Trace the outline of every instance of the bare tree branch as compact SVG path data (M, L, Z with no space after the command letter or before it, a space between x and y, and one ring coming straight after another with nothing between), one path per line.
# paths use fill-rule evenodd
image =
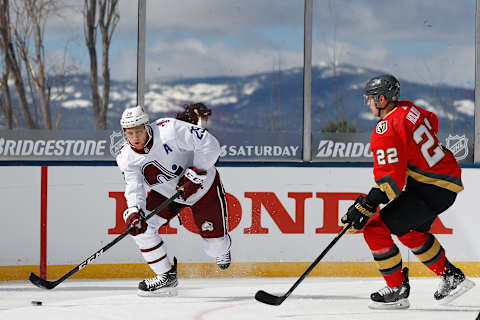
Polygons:
M49 94L50 90L48 78L48 75L45 71L45 58L43 42L42 27L43 24L41 20L47 18L48 14L48 1L45 2L39 1L39 3L35 0L24 0L26 9L32 24L34 37L35 51L34 61L37 68L37 73L35 70L30 59L26 63L33 79L39 100L43 116L43 121L45 129L52 129L50 107L49 102L50 98Z
M97 15L97 1L93 0L85 0L84 5L84 27L86 43L90 57L90 75L92 96L92 100L94 115L94 127L98 130L106 130L106 118L108 110L109 101L110 83L109 58L109 50L112 37L119 20L118 9L118 0L98 0L98 20L95 19ZM99 26L102 42L102 68L103 88L101 97L99 91L98 66L96 48L96 33Z
M4 68L0 84L2 93L1 106L3 112L5 117L6 125L8 129L12 129L13 127L13 112L11 99L10 90L8 84L9 72L7 64L3 64Z
M92 95L92 104L94 115L94 125L97 130L97 123L96 119L100 111L100 106L101 98L99 93L98 84L98 66L96 48L96 32L97 26L95 21L96 13L96 8L97 0L85 0L84 15L84 23L85 39L90 58L90 83Z
M46 24L49 17L53 14L57 14L66 7L61 0L0 0L0 47L4 55L4 63L8 69L9 75L14 81L19 103L20 110L28 128L32 129L41 127L52 130L51 99L51 81L47 69L47 64L44 43ZM37 124L41 117L42 125Z
M0 46L5 56L5 64L11 73L14 80L14 84L16 89L22 115L26 123L27 128L32 129L37 127L30 116L29 107L26 97L25 88L23 82L21 71L17 57L16 51L12 42L11 31L12 26L10 22L10 5L9 0L1 0L0 9L0 42L3 44Z

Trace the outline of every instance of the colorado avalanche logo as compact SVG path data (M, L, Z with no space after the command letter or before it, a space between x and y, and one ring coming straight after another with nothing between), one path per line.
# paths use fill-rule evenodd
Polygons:
M120 131L119 132L113 131L111 135L110 136L110 147L109 149L112 156L112 157L116 158L116 157L119 153L122 146L124 145L125 141Z
M376 133L381 134L385 133L388 129L387 122L386 120L384 121L380 121L377 125L375 131L376 129Z
M213 223L209 221L205 221L201 226L202 231L212 231L214 230Z
M459 136L460 135L455 135L453 136L449 134L449 135L446 139L446 146L453 154L457 160L464 160L468 155L468 139L465 135Z

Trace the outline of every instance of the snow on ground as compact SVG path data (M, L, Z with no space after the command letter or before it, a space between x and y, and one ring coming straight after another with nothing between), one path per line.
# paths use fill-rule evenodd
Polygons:
M40 320L76 320L163 319L188 320L287 319L303 320L334 319L404 320L409 319L435 320L450 319L475 319L480 311L480 278L473 278L478 285L448 306L440 306L433 299L432 295L438 285L438 278L411 278L410 310L372 310L367 307L370 293L384 286L383 281L379 278L329 278L309 277L279 306L262 305L253 298L256 291L261 289L273 294L283 295L293 284L297 278L189 279L179 279L178 297L140 297L135 294L138 279L118 280L76 280L68 279L53 290L42 290L24 281L0 282L0 319L5 320L31 319ZM43 306L33 306L30 301L42 300Z

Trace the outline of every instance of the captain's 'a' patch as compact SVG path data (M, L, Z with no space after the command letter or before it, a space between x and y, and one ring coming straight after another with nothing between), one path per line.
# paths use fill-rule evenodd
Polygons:
M384 121L380 121L376 126L376 133L381 134L385 133L388 129L387 122L385 119Z

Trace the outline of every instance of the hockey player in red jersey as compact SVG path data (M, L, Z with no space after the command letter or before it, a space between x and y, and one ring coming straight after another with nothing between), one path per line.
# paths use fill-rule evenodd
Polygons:
M341 220L343 224L354 223L350 231L363 230L365 240L371 250L375 261L388 286L371 294L370 308L379 309L409 308L408 298L410 289L408 277L408 268L402 268L402 259L399 249L392 239L392 235L397 236L401 243L409 248L423 264L441 278L440 285L433 298L443 303L448 303L473 287L474 283L470 280L446 258L445 251L435 236L429 232L436 217L454 204L458 192L462 191L461 169L452 153L441 145L436 135L438 131L438 119L435 114L414 105L410 100L399 100L400 84L393 75L381 75L373 78L367 82L364 93L365 101L374 115L380 119L371 135L371 148L374 159L374 177L375 183L366 197L360 195ZM381 204L386 204L376 216L377 207Z
M128 208L123 215L126 226L137 226L131 233L145 260L157 276L140 282L138 294L142 296L165 294L176 295L177 277L176 258L172 267L168 258L166 245L157 231L159 227L166 224L186 206L192 210L193 218L203 242L204 252L215 259L219 269L227 269L231 261L230 249L231 239L228 233L228 217L225 192L219 174L214 165L219 157L221 149L218 140L204 128L192 123L172 118L162 118L150 123L147 115L142 107L138 106L124 110L120 121L122 132L126 141L117 156L116 160L125 180L125 196ZM184 187L184 194L166 208L146 221L144 212L152 211L173 195L179 186Z

